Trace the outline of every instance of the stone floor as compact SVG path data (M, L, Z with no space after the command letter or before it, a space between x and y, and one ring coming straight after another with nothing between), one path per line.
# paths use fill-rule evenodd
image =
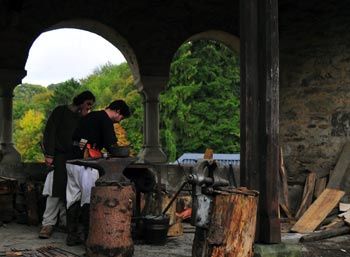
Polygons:
M41 247L45 247L50 246L59 248L75 254L79 256L84 256L85 250L83 246L73 246L75 247L66 246L65 242L66 234L61 232L55 231L50 239L38 239L39 226L31 226L18 224L14 222L1 225L0 228L0 256L5 256L3 253L15 250L35 250ZM153 257L157 256L162 257L191 257L192 243L195 230L187 226L185 226L183 235L176 237L168 237L165 246L160 246L141 244L136 243L134 247L134 253L133 257Z
M350 235L345 235L308 243L299 244L299 240L302 234L294 233L282 233L282 244L272 245L255 245L254 248L258 257L272 256L281 257L283 256L288 257L296 256L301 257L341 257L350 256ZM28 249L33 250L43 247L48 246L56 247L70 252L80 256L84 256L85 250L83 246L78 246L70 247L65 245L66 233L55 231L50 239L38 239L39 226L33 226L23 225L12 222L0 226L0 256L7 256L3 254L7 251ZM194 235L194 228L185 223L184 229L185 233L181 236L175 237L168 237L167 242L164 246L156 246L136 243L133 257L191 257L192 244Z

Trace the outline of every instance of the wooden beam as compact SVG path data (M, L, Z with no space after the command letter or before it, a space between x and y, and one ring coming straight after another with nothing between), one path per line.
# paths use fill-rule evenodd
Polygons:
M337 189L341 189L341 184L343 181L344 176L349 166L350 162L350 157L349 159L350 153L350 144L348 141L344 146L340 156L338 160L334 170L327 185L327 188Z
M240 1L241 61L241 157L241 185L260 191L260 196L258 212L258 224L256 238L257 242L272 243L281 243L280 223L278 217L279 202L278 197L279 147L278 137L279 117L279 55L278 32L278 0L246 0Z

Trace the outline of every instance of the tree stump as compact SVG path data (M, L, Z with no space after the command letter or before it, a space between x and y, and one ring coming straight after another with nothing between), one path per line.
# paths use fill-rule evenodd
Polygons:
M210 220L209 229L197 228L194 241L192 253L192 257L239 257L249 257L253 256L253 245L255 236L258 201L258 192L244 189L235 189L222 191L215 190L216 193L213 205L213 211Z
M90 223L89 234L87 242L87 252L88 256L99 257L106 256L110 257L114 256L119 257L132 257L134 250L134 246L131 234L131 221L133 210L133 204L135 200L135 192L134 187L130 184L126 185L120 184L110 186L97 186L93 188L91 193L90 216Z

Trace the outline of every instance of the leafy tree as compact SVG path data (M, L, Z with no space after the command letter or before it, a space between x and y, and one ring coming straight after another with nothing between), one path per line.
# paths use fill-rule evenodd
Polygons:
M33 98L41 94L47 95L49 91L48 89L42 86L38 85L27 84L24 84L17 86L14 90L13 117L14 120L21 119L24 114L30 109L37 108L37 104L38 104L42 106L48 101L44 101L40 103L36 102L33 101Z
M239 60L231 50L218 42L200 40L184 44L178 51L171 65L170 78L167 91L161 97L161 140L170 161L175 160L177 156L185 152L204 152L206 148L213 148L215 152L228 153L239 152L239 114L240 110L239 93Z
M22 119L18 120L18 128L14 132L14 140L16 143L16 147L20 153L22 157L22 162L42 162L44 158L42 154L38 143L42 140L42 135L44 115L43 113L30 109L24 115Z
M91 90L96 95L96 104L94 109L103 109L111 102L117 99L122 99L130 106L132 117L121 122L122 129L124 129L127 133L127 140L129 141L133 151L137 153L142 148L143 129L142 131L143 121L142 102L141 97L137 91L131 71L127 63L123 63L118 65L113 65L107 62L107 64L94 70L93 74L84 79L81 80L82 88Z
M53 92L50 96L48 106L48 112L50 112L55 108L60 105L71 104L74 96L81 92L81 85L78 81L74 79L71 79L64 82L56 84L57 85L51 85L51 91L53 87ZM49 114L50 113L46 113L46 120Z

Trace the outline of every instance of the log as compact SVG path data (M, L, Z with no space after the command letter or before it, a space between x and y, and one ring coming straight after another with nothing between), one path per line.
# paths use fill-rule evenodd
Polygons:
M192 255L197 256L217 257L221 256L230 257L249 257L253 256L253 245L255 237L258 200L258 192L249 190L245 191L235 190L228 190L224 191L215 191L216 195L214 201L212 214L210 218L210 222L208 232L203 233L207 235L202 243L205 254L203 255ZM198 241L193 243L196 243L194 244L198 245Z
M300 238L300 242L310 242L324 239L350 233L350 227L346 226L343 227L325 230L320 232L319 231L311 233L307 235L305 235Z
M121 185L105 186L97 186L92 188L90 210L90 225L89 234L86 246L88 257L102 257L106 256L127 257L132 257L134 250L134 246L131 234L131 221L133 210L133 206L135 199L135 188L131 185Z

